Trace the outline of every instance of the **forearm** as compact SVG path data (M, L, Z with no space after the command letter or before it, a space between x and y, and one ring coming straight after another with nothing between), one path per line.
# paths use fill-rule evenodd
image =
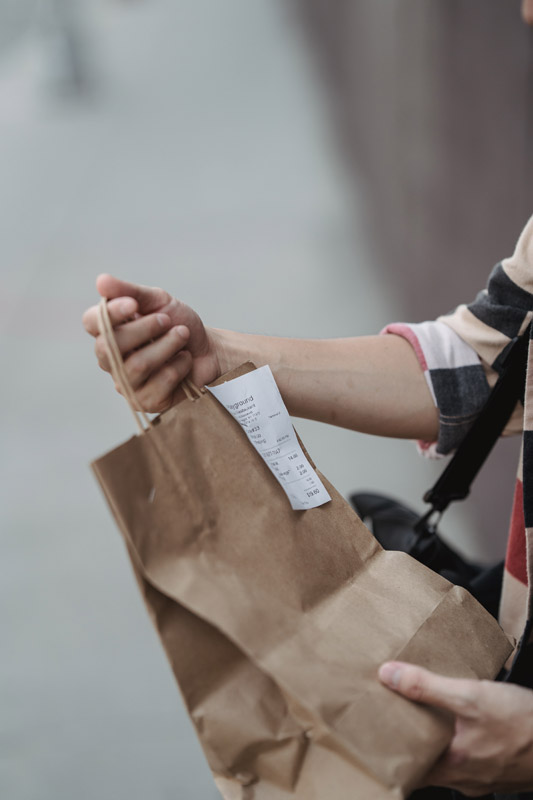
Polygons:
M320 340L291 339L238 333L216 329L209 331L216 345L221 372L225 372L246 360L252 360L258 367L269 363L291 415L317 420L367 433L395 437L435 440L438 432L438 415L421 368L410 344L402 338L392 335Z

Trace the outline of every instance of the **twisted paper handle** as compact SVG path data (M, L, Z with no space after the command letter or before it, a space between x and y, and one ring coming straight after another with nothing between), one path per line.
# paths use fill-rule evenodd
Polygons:
M102 336L107 350L113 378L127 402L134 417L136 423L141 433L153 427L152 421L143 409L137 408L137 402L134 391L127 376L122 356L118 347L111 322L107 305L107 301L104 297L98 305L98 325L99 331ZM186 378L182 385L187 398L192 401L203 393L190 379Z

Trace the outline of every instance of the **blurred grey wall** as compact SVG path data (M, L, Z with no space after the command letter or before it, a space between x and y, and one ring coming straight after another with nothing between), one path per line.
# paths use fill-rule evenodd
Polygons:
M331 97L344 152L358 179L364 178L368 195L367 209L385 269L397 283L414 314L434 315L477 292L493 262L509 253L533 206L532 158L533 80L533 33L521 22L518 0L361 0L333 3L322 0L299 0L300 10L314 42Z
M0 0L0 52L6 47L12 45L28 28L32 23L38 8L38 0Z
M533 210L533 34L521 20L519 0L351 0L333 3L328 0L297 0L297 7L316 52L318 64L327 89L341 147L353 179L364 184L366 224L384 283L393 284L411 320L429 319L473 297L485 285L489 271L496 262L512 252L517 236ZM503 549L516 467L517 441L500 443L474 490L479 533L489 537L491 553Z

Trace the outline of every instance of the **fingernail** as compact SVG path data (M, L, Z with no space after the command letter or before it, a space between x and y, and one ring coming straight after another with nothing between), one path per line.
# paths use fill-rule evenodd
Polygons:
M159 324L162 328L166 327L168 325L169 319L167 315L163 314L158 314L157 316L157 320Z
M179 334L182 338L187 339L189 335L189 330L186 326L182 325L178 325L175 329Z
M397 688L399 684L401 675L401 667L397 664L393 662L388 662L381 666L378 673L380 680L391 688Z

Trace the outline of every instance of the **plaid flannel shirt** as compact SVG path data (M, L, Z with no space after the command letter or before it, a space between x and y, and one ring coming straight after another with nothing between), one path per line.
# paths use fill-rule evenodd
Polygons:
M437 442L419 444L428 455L446 455L455 449L479 412L498 376L498 358L510 341L526 329L533 315L533 216L521 234L513 256L496 265L490 276L487 287L469 305L461 305L451 314L430 322L415 324L398 323L387 326L384 332L399 335L407 339L414 348L439 412L439 434ZM519 640L532 606L531 592L533 563L533 345L530 340L525 407L519 402L503 434L522 432L522 445L509 532L500 614L500 622L507 633Z

